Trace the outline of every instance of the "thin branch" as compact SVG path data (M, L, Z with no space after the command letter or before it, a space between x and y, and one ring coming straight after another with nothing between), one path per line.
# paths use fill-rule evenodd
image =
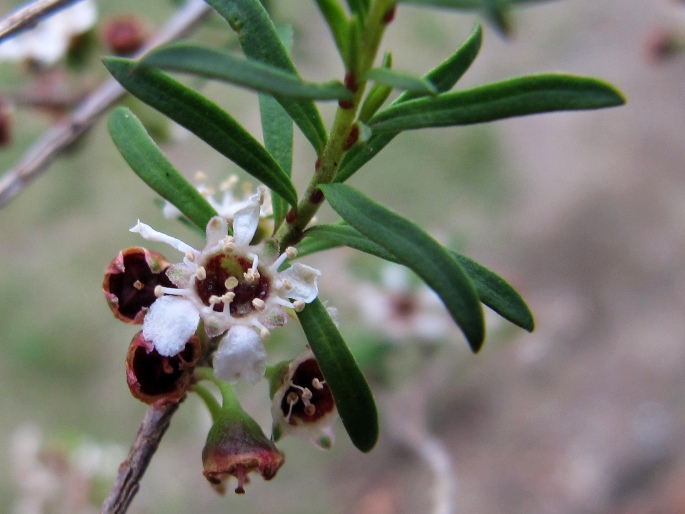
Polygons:
M69 117L45 131L39 138L25 153L17 164L0 178L0 208L4 207L32 181L37 178L60 153L64 148L70 145L84 134L106 110L110 108L126 91L113 79L109 79L87 97L74 111ZM180 37L192 28L211 8L202 0L189 0L187 4L173 15L161 29L135 57L139 57L160 45Z
M104 502L100 514L124 514L140 487L140 481L158 446L165 432L169 426L172 416L177 409L179 404L175 403L158 408L150 407L147 412L125 461L120 465L117 477L108 497Z
M0 20L0 41L15 35L20 32L34 27L41 19L50 15L56 11L71 4L82 0L37 0L17 10Z

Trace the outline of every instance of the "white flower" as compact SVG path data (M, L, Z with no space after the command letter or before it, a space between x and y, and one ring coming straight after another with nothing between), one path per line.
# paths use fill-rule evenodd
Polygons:
M264 376L266 365L266 352L259 336L253 329L238 325L229 330L228 335L223 338L214 356L213 363L215 377L235 384L242 375L248 383L255 384Z
M381 285L362 284L357 288L361 313L369 326L380 331L384 336L393 341L400 342L412 340L433 343L443 340L452 332L452 324L439 297L431 290L423 284L413 284L408 269L394 264L386 264L381 271Z
M155 301L143 323L144 336L151 340L160 354L169 355L184 348L188 331L196 329L198 317L202 317L208 337L216 337L237 326L248 327L259 330L263 339L268 337L270 328L283 325L286 321L285 308L294 308L297 312L317 297L319 271L297 262L282 272L277 271L285 260L296 256L296 249L289 247L280 256L277 243L270 239L255 245L250 245L259 224L262 193L251 196L249 203L233 215L233 236L228 236L228 224L224 218L218 216L211 219L207 226L206 245L200 252L177 239L161 233L140 222L130 230L139 233L147 240L163 242L185 254L183 262L172 266L167 271L167 276L178 288L156 287L156 295L175 295L173 300ZM149 338L145 328L151 324L155 326ZM189 312L182 316L178 314L182 309Z
M239 179L237 175L232 175L226 180L220 184L221 199L218 199L215 189L207 184L207 176L202 172L198 172L195 176L196 183L195 187L198 191L216 211L218 215L224 217L229 223L233 221L235 213L249 205L254 190L248 183L244 183L241 192L236 192ZM268 190L264 190L265 199L260 206L260 217L263 218L273 215L273 212ZM182 213L171 203L166 201L163 208L163 216L170 219L182 217Z
M72 37L85 32L94 26L97 16L97 8L93 0L83 0L63 9L38 23L34 28L27 30L8 40L0 43L0 60L20 61L32 60L42 65L49 66L54 64L64 55L68 48Z

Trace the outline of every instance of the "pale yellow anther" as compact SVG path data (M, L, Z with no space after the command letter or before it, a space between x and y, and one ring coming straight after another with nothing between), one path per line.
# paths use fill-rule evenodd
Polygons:
M195 253L191 251L187 251L189 252L186 252L185 257L189 262L194 262L195 260Z
M270 338L270 333L268 329L266 328L262 328L260 331L260 337L262 340L266 340Z
M325 381L321 381L317 378L313 378L312 381L312 385L315 389L319 390L323 389L323 385L325 384Z
M263 311L265 308L265 304L264 300L257 298L252 299L252 304L255 309L259 311Z
M233 236L226 236L223 240L223 250L228 253L230 253L234 251L236 246L235 245Z
M305 388L302 389L302 393L301 396L303 400L309 400L312 398L312 394L311 390L305 387Z
M232 276L228 278L225 280L224 285L228 290L234 289L239 283L238 279L236 277Z
M221 301L224 303L230 303L234 300L235 296L235 293L233 292L228 292L221 296Z
M143 288L144 290L144 285L140 280L136 280L133 284L133 286L136 290L141 291Z
M163 292L163 287L159 285L154 288L154 293L157 298L162 297L164 293Z
M297 312L302 312L304 309L306 305L306 303L302 300L297 300L293 302L293 304L294 310Z
M223 181L220 185L220 190L225 191L233 188L238 181L238 179L237 175L231 175L227 180Z
M296 248L291 246L285 249L285 252L289 259L295 259L298 253Z
M282 289L289 290L293 288L292 284L288 279L284 279L282 283L283 287L284 288Z
M244 277L246 282L248 282L248 284L254 284L258 282L261 277L259 272L257 270L249 269L248 271L244 273Z
M203 266L199 266L196 271L195 275L198 280L205 280L206 278L206 270Z
M200 171L199 171L195 173L195 180L198 182L204 182L207 180L207 176L204 172Z
M199 186L198 191L201 195L207 197L212 196L216 193L215 192L214 188L210 187L200 187Z
M216 295L211 295L208 300L211 306L212 305L222 302L220 301L222 301L220 297Z

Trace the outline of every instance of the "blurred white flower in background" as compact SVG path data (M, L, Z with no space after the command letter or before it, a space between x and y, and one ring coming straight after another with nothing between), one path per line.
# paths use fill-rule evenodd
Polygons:
M385 264L381 271L380 284L363 283L358 286L358 302L362 316L369 327L380 332L391 341L398 342L416 340L433 343L445 340L453 330L453 325L439 297L422 282L412 280L411 273L403 266L392 264Z
M86 32L94 26L97 18L97 8L93 0L83 0L73 4L42 20L34 27L0 43L0 60L13 61L25 61L32 62L45 67L52 66L62 58L69 48L72 38Z

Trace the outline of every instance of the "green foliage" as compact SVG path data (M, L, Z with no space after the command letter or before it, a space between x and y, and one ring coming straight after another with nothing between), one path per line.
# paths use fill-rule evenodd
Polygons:
M475 25L470 35L454 54L424 76L425 80L433 84L438 92L449 91L463 75L474 61L480 49L482 42L482 29L481 25ZM354 147L346 154L335 178L335 182L344 182L389 144L400 131L394 133L388 132L380 134L375 134L363 145L358 145ZM404 92L390 106L399 105L420 95Z
M514 324L531 332L535 320L523 299L505 279L467 257L442 246L421 227L343 183L405 130L466 125L546 112L594 109L621 105L625 98L612 86L596 79L560 74L544 74L513 78L465 90L451 90L473 63L482 45L483 29L476 24L463 44L448 58L421 77L393 70L389 52L379 66L375 64L381 39L398 3L388 0L317 0L316 4L330 30L346 73L345 80L303 81L289 53L288 38L277 30L260 0L206 0L237 34L243 56L196 44L176 43L157 49L138 62L120 58L104 59L109 72L133 95L185 127L269 188L272 194L274 230L271 236L282 248L296 244L300 257L343 245L407 267L437 293L474 352L481 350L485 336L483 303ZM296 314L332 394L345 427L354 445L362 451L370 451L378 437L377 411L368 384L323 303L317 298ZM110 132L117 147L135 172L164 198L176 205L190 222L202 229L215 212L203 197L175 170L129 110L118 108L110 116ZM263 145L217 104L163 72L159 68L247 88L259 94ZM405 0L430 7L480 11L504 33L509 30L508 13L511 6L528 0ZM299 199L292 178L294 125L300 129L317 154L316 170ZM344 222L336 225L311 224L322 203L327 201ZM314 101L338 100L338 109L328 131ZM394 101L384 106L392 88L402 91Z
M369 199L349 186L342 184L332 184L321 187L328 201L336 212L350 225L372 241L394 256L398 261L412 270L430 287L438 294L455 322L459 325L474 352L480 351L485 335L483 312L476 292L470 280L461 266L442 246L419 227L411 222Z
M190 88L183 85L162 72L154 69L137 67L135 61L121 58L109 58L104 61L109 71L128 91L141 100L163 113L192 132L219 152L240 166L251 175L272 189L292 205L297 204L297 194L289 176L284 172L275 160L254 137L235 120L218 106Z
M471 281L481 302L489 307L506 319L516 325L530 332L534 329L534 322L532 314L525 302L515 289L500 276L469 258L452 250L447 250L462 267ZM384 248L364 236L360 232L348 225L316 225L305 232L306 239L297 247L300 256L342 246L347 246L388 261L403 264L399 259Z
M416 99L392 106L380 112L369 121L370 128L376 133L404 131L423 128L465 125L546 112L595 109L621 105L626 101L619 92L607 83L594 79L561 74L541 74L510 79L467 90L441 94L434 97Z
M203 231L210 219L217 214L202 195L172 166L148 134L140 121L126 107L119 107L111 113L109 120L109 131L113 141L119 151L135 173L153 190L161 196L172 203L191 221Z
M208 4L218 12L238 35L241 47L246 56L253 60L267 64L291 74L298 76L296 68L281 40L275 27L266 11L259 0L206 0ZM317 152L321 153L327 141L326 130L317 108L312 100L295 100L276 95L275 97L292 118Z
M304 82L297 76L270 65L238 57L226 52L191 43L184 42L167 45L156 50L143 59L142 64L167 70L187 73L210 79L216 79L262 92L278 95L289 98L300 98L316 100L350 100L353 94L339 81L332 81L322 84Z

